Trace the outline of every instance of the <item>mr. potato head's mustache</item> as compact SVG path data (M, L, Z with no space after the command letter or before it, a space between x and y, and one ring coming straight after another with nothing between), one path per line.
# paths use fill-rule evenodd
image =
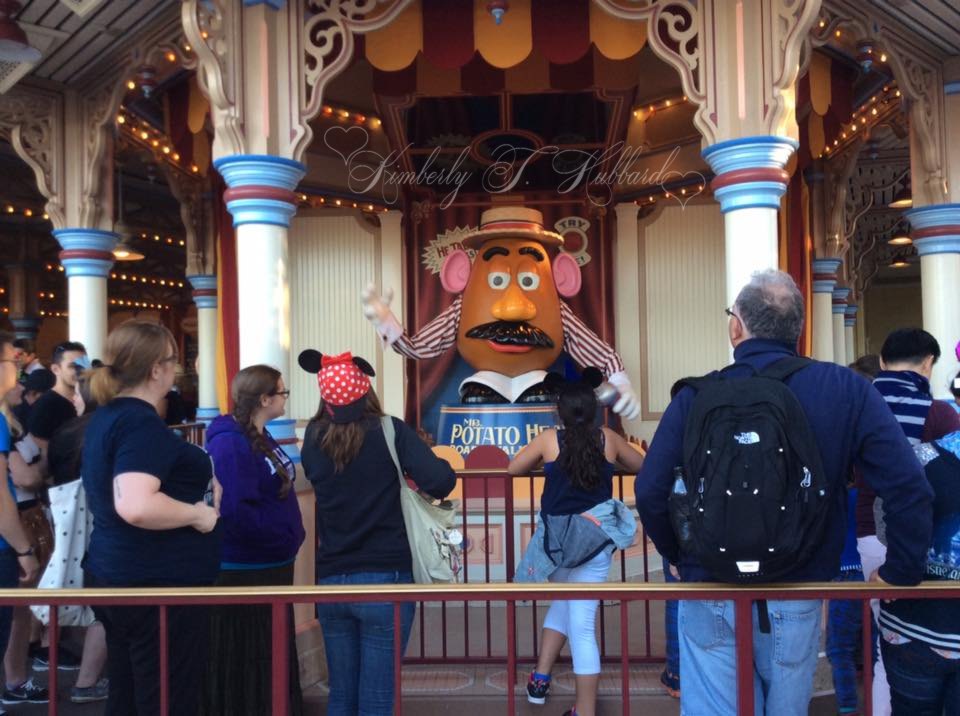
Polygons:
M550 336L539 328L524 322L496 321L479 325L469 329L464 335L468 338L473 338L490 341L502 345L508 345L553 348L555 343Z

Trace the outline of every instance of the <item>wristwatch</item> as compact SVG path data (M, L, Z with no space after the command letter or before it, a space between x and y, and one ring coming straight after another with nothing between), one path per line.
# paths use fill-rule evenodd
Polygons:
M32 545L27 550L23 552L19 552L15 550L14 551L17 557L23 557L33 555L35 555L35 551Z

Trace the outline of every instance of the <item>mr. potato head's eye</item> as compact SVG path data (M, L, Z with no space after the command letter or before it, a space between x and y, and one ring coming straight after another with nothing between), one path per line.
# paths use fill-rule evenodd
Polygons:
M536 290L538 288L540 281L540 276L534 272L521 272L518 276L518 283L523 290L530 291Z
M488 275L488 284L492 289L499 290L505 290L509 284L510 280L510 275L505 272L490 272Z

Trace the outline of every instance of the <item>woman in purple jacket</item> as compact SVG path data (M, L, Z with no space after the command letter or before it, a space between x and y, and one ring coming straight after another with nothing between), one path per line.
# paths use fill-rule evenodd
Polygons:
M218 586L293 584L294 560L305 536L294 486L295 466L264 426L267 422L284 414L288 394L280 372L262 364L242 369L234 378L231 389L234 406L232 413L216 418L208 428L206 448L214 463L214 472L223 489L220 510L223 539ZM239 605L216 609L211 624L211 648L202 713L208 716L259 716L269 711L271 700L271 616L269 607L260 605ZM303 712L291 608L290 621L290 713L296 716Z

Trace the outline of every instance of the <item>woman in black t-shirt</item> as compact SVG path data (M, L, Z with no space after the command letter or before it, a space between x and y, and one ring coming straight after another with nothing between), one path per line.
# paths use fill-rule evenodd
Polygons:
M172 435L155 409L173 384L178 356L174 338L164 326L136 321L125 323L109 335L105 350L105 365L91 371L91 393L100 405L86 429L81 474L94 526L84 565L90 586L176 586L213 584L219 568L219 537L216 528L219 493L206 452ZM159 620L156 606L110 607L94 609L107 631L109 687L107 714L156 714L159 709ZM168 607L170 714L196 714L200 693L200 681L206 658L208 610L202 607ZM214 507L205 503L204 496L213 485Z

